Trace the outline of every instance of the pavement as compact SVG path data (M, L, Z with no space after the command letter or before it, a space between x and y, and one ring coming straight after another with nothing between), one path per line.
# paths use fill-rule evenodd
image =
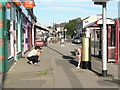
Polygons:
M114 63L108 63L108 77L102 77L101 74L102 68L102 64L101 59L94 57L93 56L91 61L92 63L92 70L83 69L79 68L79 69L76 68L77 64L77 57L73 55L72 54L73 51L79 47L79 45L68 43L67 42L65 46L61 46L58 42L58 44L50 44L42 49L44 50L40 58L39 66L31 65L27 64L26 54L24 58L22 58L4 75L3 84L3 88L118 88L118 65Z

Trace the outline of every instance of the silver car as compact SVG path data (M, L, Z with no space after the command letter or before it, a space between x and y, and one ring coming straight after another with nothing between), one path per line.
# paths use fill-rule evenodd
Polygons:
M73 37L72 42L73 43L81 43L81 41L82 41L80 37Z

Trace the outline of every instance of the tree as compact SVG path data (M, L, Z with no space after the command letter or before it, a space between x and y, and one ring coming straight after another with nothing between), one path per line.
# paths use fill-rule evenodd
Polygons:
M71 36L72 38L74 36L76 29L76 25L78 21L79 20L73 19L75 20L70 20L69 23L68 23L63 27L67 29L67 30L66 34Z
M50 29L53 27L51 26L46 27Z

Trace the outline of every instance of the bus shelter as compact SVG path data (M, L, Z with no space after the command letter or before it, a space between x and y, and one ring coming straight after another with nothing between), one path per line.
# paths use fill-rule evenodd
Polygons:
M108 58L108 62L114 62L118 63L119 58L118 60L119 55L118 51L119 45L118 47L119 41L119 34L118 25L118 21L110 18L107 18L106 22L107 21L106 25L107 23L107 29L106 27L107 33L107 44ZM102 18L98 20L85 26L86 27L83 29L87 29L85 31L90 33L90 36L92 40L91 41L91 50L95 51L92 53L92 55L100 57L102 57L102 30L103 26L102 21L103 23Z

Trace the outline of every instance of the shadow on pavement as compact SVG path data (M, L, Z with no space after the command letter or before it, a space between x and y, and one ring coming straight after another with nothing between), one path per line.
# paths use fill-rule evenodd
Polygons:
M78 62L75 60L76 59L70 56L62 56L62 58L66 59L70 62L68 63L75 65L77 68Z
M48 46L47 45L48 48L58 53L59 54L64 56L65 55L60 52Z
M50 47L47 47L50 49L56 52L61 55L62 55L62 58L67 59L76 59L70 56L67 56L56 50Z
M75 51L71 51L71 53L73 56L77 56L76 55Z
M107 76L105 77L103 77L102 73L100 73L92 69L89 71L91 71L97 75L98 77L109 78L113 80L114 82L118 83L119 80L114 79L114 76L111 74L107 74Z
M62 58L67 59L71 59L69 60L73 59L71 60L76 59L70 56L62 56Z
M92 69L89 71L91 71L97 75L98 76L102 76L102 74Z
M111 79L113 80L104 80L104 81L113 83L118 84L119 84L120 80L116 79Z
M78 62L74 60L68 60L69 62L70 63L76 66L77 68Z
M110 86L119 86L119 80L115 79L111 79L107 80L99 80L97 83L102 86L107 86L105 85Z
M61 55L62 55L63 60L64 59L66 59L70 62L68 63L75 65L76 67L78 63L79 62L75 61L75 58L70 56L67 56L56 50L48 46L47 45L48 48L56 52ZM74 51L73 53L75 53Z

